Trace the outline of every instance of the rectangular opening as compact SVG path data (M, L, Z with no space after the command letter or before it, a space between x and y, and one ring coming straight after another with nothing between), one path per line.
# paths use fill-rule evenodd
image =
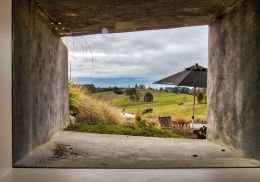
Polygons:
M63 39L69 50L69 79L71 83L70 87L72 92L76 89L81 90L91 97L89 102L95 101L95 103L105 102L111 111L114 106L126 120L125 122L135 124L135 116L140 115L143 124L152 125L161 128L159 119L169 119L169 125L174 125L172 129L184 137L191 138L198 138L192 131L187 131L191 128L198 129L206 123L206 87L207 75L205 74L203 78L199 78L200 75L195 75L194 79L202 79L204 85L196 85L196 94L193 86L196 80L188 80L191 74L195 73L184 69L199 64L207 68L207 26L196 27L148 31L113 34L103 34L75 37L67 37ZM89 124L98 124L109 123L110 118L102 115L103 110L98 115L97 121L91 121L80 117L80 111L76 111L79 106L76 106L72 115L78 118L78 122ZM159 84L154 82L180 72L183 78L176 80L172 79L166 84L163 83ZM195 118L192 124L193 105ZM121 121L116 120L114 121L122 123L124 119L120 118ZM151 132L151 137L155 134ZM194 92L195 94L195 104L194 101Z

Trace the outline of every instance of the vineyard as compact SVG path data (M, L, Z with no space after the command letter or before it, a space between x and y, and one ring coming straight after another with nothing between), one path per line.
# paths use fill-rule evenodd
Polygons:
M115 106L120 108L128 113L135 114L138 110L141 111L148 109L152 109L152 112L147 113L143 116L146 117L170 116L183 117L187 119L191 119L192 110L193 96L185 94L176 94L167 92L159 91L150 91L153 95L154 98L152 102L145 102L141 99L138 101L134 101L130 100L128 95L124 94L120 95L114 94L110 92L100 92L92 96L96 98L104 100ZM203 104L197 104L196 107L195 113L197 117L204 119L206 118L206 104L202 103ZM149 90L139 89L138 91L140 95L145 95L143 94Z

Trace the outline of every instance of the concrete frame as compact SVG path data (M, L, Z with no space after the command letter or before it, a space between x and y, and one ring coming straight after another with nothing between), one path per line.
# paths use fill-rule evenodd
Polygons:
M120 182L126 179L137 182L146 181L155 181L162 180L166 182L174 181L178 182L199 181L217 182L218 181L231 181L242 182L247 181L254 182L258 182L260 177L260 169L186 169L164 170L92 170L80 169L76 170L64 169L57 170L51 169L12 169L12 162L11 155L12 151L11 144L12 133L11 126L12 121L11 85L12 72L11 65L12 50L11 45L11 27L12 23L11 6L11 0L2 0L0 8L0 39L1 37L0 45L1 49L0 50L1 59L0 64L0 83L1 87L0 92L0 101L0 146L1 144L0 153L0 182L32 182L36 181L41 182L49 181L66 182L75 181L73 182L91 181L95 182L106 181Z
M259 90L260 72L260 65L259 61L260 57L260 2L256 0L246 0L227 14L220 17L214 22L209 25L209 48L208 83L208 109L207 113L208 127L208 140L229 146L239 150L247 156L260 160L260 94Z
M208 120L209 124L208 133L208 137L211 141L224 144L240 150L250 157L260 159L260 136L258 132L260 128L258 120L259 116L259 102L260 104L259 86L254 89L246 100L245 95L248 89L252 89L258 83L260 70L254 65L258 65L259 53L258 54L259 46L259 2L256 0L245 0L242 4L226 14L224 14L209 25L209 66L208 93L209 97L208 112ZM47 126L47 135L43 134L35 139L33 134L30 134L29 139L31 141L30 146L26 146L27 139L21 139L21 146L26 148L22 151L18 151L14 149L14 162L32 150L37 146L47 141L53 134L67 124L59 124L67 117L66 108L64 112L57 115L50 114L50 121L56 117L61 118L57 122L56 129L49 132L50 126ZM19 91L14 95L14 99L13 111L17 112L17 101L20 100L25 102L23 94L21 97L19 90L19 82L14 82L18 78L15 74L13 80L14 91ZM20 115L14 115L13 122L15 128L20 119L19 116L25 114L22 108ZM30 132L35 132L40 131L42 124L37 126L30 128ZM37 88L29 89L23 86L23 92L31 91L37 95ZM30 113L30 109L33 109L36 103L32 101L26 111ZM235 63L243 65L237 69L235 69L232 63ZM42 34L40 30L31 30L30 33ZM222 97L232 98L234 102L228 102ZM40 115L36 114L33 120L38 121ZM244 27L243 31L234 31L240 27ZM14 57L14 69L18 60ZM42 82L43 88L50 82ZM28 119L27 115L23 120L25 124ZM235 94L226 91L230 90L235 90ZM54 35L50 35L50 39L56 39ZM62 107L66 107L66 103L61 103ZM57 64L53 69L60 69ZM19 132L19 125L15 131ZM61 62L64 61L64 58L60 58ZM34 76L29 74L27 78ZM65 79L57 81L60 83ZM25 29L28 26L25 22ZM231 51L229 56L227 51ZM24 71L28 73L28 68ZM245 44L248 48L244 49ZM22 72L19 76L23 76ZM240 80L238 84L236 80ZM50 72L54 70L49 69ZM38 73L36 71L36 78ZM224 84L225 89L222 88ZM59 88L65 88L64 86Z
M47 23L46 19L31 0L14 0L13 9L14 14L13 19L13 27L14 31L13 36L13 85L13 159L14 163L30 152L36 147L46 142L56 133L67 126L69 122L68 93L68 60L67 49L60 38L53 33Z
M0 95L0 142L1 147L0 150L0 181L1 177L10 171L12 164L12 80L12 63L11 65L12 59L12 42L11 44L12 36L12 14L11 8L12 4L10 0L5 0L1 2L0 11L0 53L1 57L0 64L0 86L1 84Z

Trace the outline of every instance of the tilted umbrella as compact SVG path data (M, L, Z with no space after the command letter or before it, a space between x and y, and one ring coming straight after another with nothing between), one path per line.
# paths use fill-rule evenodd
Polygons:
M158 81L157 81L152 84L163 84L170 85L183 86L194 87L194 100L193 104L192 121L192 128L193 126L194 120L195 102L196 92L196 88L206 88L207 86L207 68L200 66L199 66L197 62L195 65L187 68L183 71Z

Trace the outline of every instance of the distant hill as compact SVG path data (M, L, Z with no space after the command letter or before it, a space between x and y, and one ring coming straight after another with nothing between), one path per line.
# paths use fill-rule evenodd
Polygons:
M75 84L93 84L97 87L103 87L101 88L110 87L126 87L126 88L130 86L132 87L136 85L134 84L143 84L150 87L155 80L153 80L145 78L133 78L129 77L121 78L108 78L82 77L72 77L71 83L72 82Z
M99 100L110 101L115 100L113 99L117 99L123 97L123 95L121 95L117 94L112 91L108 91L104 92L100 92L93 94L92 93L92 97L93 97Z

